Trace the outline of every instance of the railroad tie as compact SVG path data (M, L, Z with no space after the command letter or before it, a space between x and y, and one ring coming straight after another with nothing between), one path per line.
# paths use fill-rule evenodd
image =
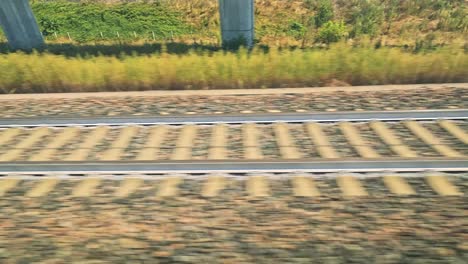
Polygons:
M17 178L8 177L6 178L1 178L0 181L0 197L4 196L8 192L18 185L21 180Z
M391 192L397 195L411 195L416 194L414 190L407 182L403 177L390 175L388 176L384 176L383 179L384 182Z
M183 127L178 140L176 144L176 147L174 151L171 156L171 160L190 160L192 157L192 150L195 138L196 138L197 132L197 127L194 125L187 125Z
M359 130L350 123L348 122L341 122L339 125L344 135L348 141L355 149L359 155L365 158L377 158L382 157L371 147L370 147L368 142L360 135Z
M143 179L135 178L127 178L122 181L121 182L119 187L115 192L115 196L121 198L127 197L131 195L133 193L142 185L143 185Z
M32 147L44 137L50 133L50 129L49 129L45 127L40 127L42 128L35 129L30 135L4 154L0 155L0 161L11 161L16 159L22 155L27 149Z
M437 137L419 123L415 121L405 121L405 124L411 131L414 134L431 147L442 155L448 157L463 157L463 155L457 151L448 146L443 144Z
M108 133L109 127L105 126L101 126L92 130L87 136L82 143L78 146L76 150L75 150L64 159L66 161L79 161L86 160L86 159L93 148L101 141L106 137L107 133Z
M26 193L26 196L29 197L35 198L44 196L51 192L59 182L59 179L53 178L46 178L48 179L41 180L30 190Z
M246 184L247 184L246 188L249 195L253 197L265 197L270 195L270 192L267 180L265 177L261 176L252 176L250 177L249 177Z
M344 196L353 197L367 196L368 194L367 192L356 177L350 176L339 176L338 178L337 176L337 181L338 185Z
M258 130L255 124L251 123L250 124L246 124L242 126L243 132L243 140L245 155L245 159L263 159L263 155L259 146L258 139Z
M409 158L413 158L418 157L417 153L412 150L401 141L383 122L379 121L371 121L370 126L382 140L386 144L390 147L391 150L397 154L402 157Z
M178 195L178 185L182 183L182 178L180 177L169 177L162 180L159 188L157 192L156 197L173 197Z
M107 161L112 161L119 160L124 152L125 150L131 142L132 138L138 133L139 129L137 126L129 126L124 128L120 131L118 138L111 144L111 145L109 149L104 152L100 158L100 160Z
M426 176L426 180L433 190L440 195L445 196L459 196L463 195L458 189L455 185L454 185L444 176Z
M300 159L301 155L297 149L295 145L294 141L289 133L287 125L284 123L277 123L275 124L274 125L274 130L281 155L284 159Z
M160 148L160 146L164 140L168 132L169 128L166 126L157 126L153 128L152 128L147 139L143 148L139 153L136 158L136 160L141 160L139 161L146 160L156 160L157 156L156 153Z
M226 125L222 124L218 124L218 125L213 126L213 130L212 134L210 147L209 150L208 159L217 160L226 159L227 157L227 151L226 147L227 143L227 137L228 129Z
M57 151L75 137L79 132L79 128L75 127L69 127L64 129L63 130L59 135L58 135L46 146L40 151L28 159L31 161L46 161L50 160Z
M75 197L88 197L94 195L96 189L100 184L101 180L98 178L86 178L84 179L79 181L72 191L72 196Z
M320 196L320 192L316 186L315 181L311 178L306 177L302 176L297 176L292 178L293 190L294 196L303 197L315 197Z
M218 196L219 192L223 190L226 184L226 180L224 177L216 176L210 176L212 177L208 177L203 186L202 191L202 196L207 197L213 197Z
M308 123L306 127L308 132L309 136L316 147L318 152L319 153L321 157L328 159L336 159L341 157L338 154L332 146L328 139L326 135L323 131L319 124L315 123Z
M455 137L465 144L468 144L468 133L465 133L460 127L456 125L456 123L449 120L439 120L438 123L439 125Z
M21 133L21 129L17 128L9 128L11 129L7 129L0 131L2 132L0 135L0 146L1 146L11 141L13 138Z

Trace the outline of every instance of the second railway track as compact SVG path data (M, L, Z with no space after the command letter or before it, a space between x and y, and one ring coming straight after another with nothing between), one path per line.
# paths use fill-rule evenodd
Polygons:
M105 170L113 166L122 170L167 170L171 167L186 171L195 170L215 171L296 170L324 171L339 170L363 171L382 170L409 170L438 169L466 171L468 162L468 110L454 110L358 112L317 113L229 116L188 116L131 118L117 117L110 118L34 119L0 119L0 171L26 171L68 167L72 170Z

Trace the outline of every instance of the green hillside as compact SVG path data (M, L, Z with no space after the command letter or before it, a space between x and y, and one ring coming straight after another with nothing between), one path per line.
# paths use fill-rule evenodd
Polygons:
M256 0L256 38L261 43L269 45L282 45L309 46L319 43L336 41L342 39L351 39L356 42L365 39L371 39L390 45L413 45L418 41L437 43L465 42L468 31L468 6L464 0L411 0L407 1L391 0ZM219 17L217 7L217 0L169 0L147 1L48 1L32 1L32 5L41 28L48 41L67 41L69 33L72 40L81 42L114 40L143 41L176 39L182 41L204 41L208 43L219 43Z

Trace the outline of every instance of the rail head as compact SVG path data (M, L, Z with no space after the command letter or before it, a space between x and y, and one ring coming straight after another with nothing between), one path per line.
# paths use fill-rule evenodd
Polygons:
M289 123L324 122L366 122L378 120L381 121L400 121L407 120L426 121L443 119L456 120L464 120L468 119L468 109L456 109L454 110L422 110L400 111L379 111L347 112L319 112L297 113L273 113L251 114L209 115L185 115L163 116L132 116L110 117L64 117L58 118L48 117L26 118L14 118L0 119L0 127L57 127L80 126L100 126L104 125L109 126L146 125L181 125L192 124L201 125L222 124L269 123L278 123L282 122Z
M390 158L383 159L305 159L289 161L283 160L251 160L247 161L231 160L185 161L148 162L132 161L68 162L6 162L0 163L0 174L43 173L88 173L92 172L101 173L129 173L133 172L144 173L239 173L262 172L376 172L380 171L399 172L449 171L464 172L468 172L468 159L440 158L414 159Z

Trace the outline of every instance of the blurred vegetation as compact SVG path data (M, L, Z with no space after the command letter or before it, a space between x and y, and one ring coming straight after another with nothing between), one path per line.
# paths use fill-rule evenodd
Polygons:
M307 47L332 42L341 38L348 38L358 42L362 39L371 39L384 45L398 46L407 45L415 46L417 41L424 41L430 34L434 45L439 45L457 42L466 42L468 33L468 6L465 0L410 0L406 1L396 0L256 0L256 35L258 43L271 46L296 46ZM87 42L132 41L137 42L171 40L182 42L191 42L215 44L219 45L220 40L218 5L217 0L101 0L76 0L72 1L34 0L32 5L44 35L49 42L69 42L67 31L74 42ZM325 37L340 26L343 20L344 28L340 28L340 37Z
M49 43L47 49L30 53L12 52L5 43L0 43L0 93L21 93L140 90L161 89L202 89L323 86L337 84L352 85L468 82L468 14L468 5L462 0L256 0L256 47L252 50L221 49L217 0L171 0L121 1L117 0L61 1L36 0L31 2L43 34Z
M119 56L96 56L75 54L76 56L68 57L47 52L19 53L0 53L0 92L5 93L79 92L86 91L116 91L162 89L205 89L318 86L329 85L337 82L352 85L464 82L468 82L468 54L462 49L445 47L430 51L416 52L399 48L378 48L362 44L356 47L343 43L337 43L327 48L299 49L283 49L279 48L269 49L255 48L250 51L241 48L238 52L230 52L223 50L210 50L203 47L186 50L186 53L169 53L166 45L148 46L142 51L153 49L153 53L128 55L123 53Z

